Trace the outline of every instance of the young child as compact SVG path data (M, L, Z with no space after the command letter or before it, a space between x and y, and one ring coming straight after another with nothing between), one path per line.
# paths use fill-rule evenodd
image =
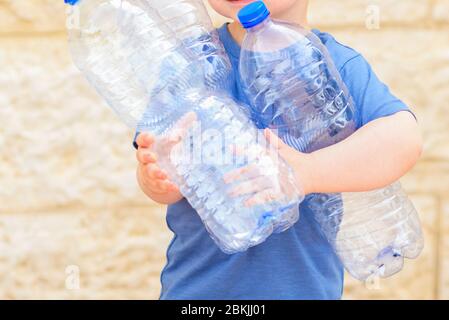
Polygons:
M343 283L343 268L306 205L307 199L300 205L301 218L299 222L285 232L273 235L265 242L242 253L227 256L215 245L203 225L198 215L181 195L177 186L167 179L167 173L159 168L156 156L151 149L155 138L148 134L141 134L136 138L138 166L137 177L142 190L153 200L162 204L168 204L167 223L174 236L167 252L167 263L161 275L162 289L160 299L338 299L342 297ZM361 117L359 130L347 139L333 146L308 154L301 153L279 142L279 152L294 170L296 177L306 194L366 191L383 187L395 181L412 168L420 156L422 148L422 141L415 118L406 105L391 94L388 88L378 79L368 63L358 52L337 42L330 34L312 30L326 46L351 94ZM237 21L237 12L251 0L209 0L211 7L223 16L234 19L232 23L223 25L218 31L233 65L237 80L233 93L237 99L244 100L238 75L239 51L245 32ZM295 22L307 27L308 0L264 0L274 18ZM267 130L267 135L270 140L278 138Z

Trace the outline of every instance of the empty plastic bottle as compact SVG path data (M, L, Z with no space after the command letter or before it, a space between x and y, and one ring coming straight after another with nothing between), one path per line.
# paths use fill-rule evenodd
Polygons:
M239 19L247 31L242 47L240 63L240 70L245 92L251 104L251 116L259 128L269 127L277 132L284 142L302 152L310 152L337 143L352 134L357 128L357 116L353 101L326 48L317 36L297 25L279 21L273 21L268 10L261 0L248 5L239 12ZM416 258L423 248L423 240L418 214L398 182L385 188L369 192L334 194L315 194L308 196L306 200L330 243L334 248L348 271L357 279L364 280L373 275L387 277L401 270L404 258Z
M291 168L280 158L273 155L265 140L258 137L256 129L243 110L225 91L230 72L230 65L223 54L221 46L208 31L208 24L204 28L205 32L191 32L186 40L177 31L169 17L175 17L176 21L189 18L190 30L196 26L202 30L203 25L195 10L188 11L193 15L173 15L171 10L187 8L190 1L102 0L64 0L72 6L76 22L69 31L69 42L75 63L91 83L123 121L134 130L151 132L157 136L155 147L161 167L167 171L171 179L180 186L181 192L200 216L211 236L222 250L227 253L239 252L264 241L276 228L276 217L289 212L292 219L298 219L298 205L303 198L300 188L296 185ZM252 191L239 197L232 197L229 193L236 187L235 183L226 184L222 177L227 173L249 163L258 167L258 181L263 181L262 186L277 196L273 199L263 198L257 206L245 207L245 201L250 197L263 195L262 190ZM176 145L172 145L168 137L174 130L184 130L186 138ZM244 146L246 154L234 156L233 145ZM199 143L194 142L199 137Z

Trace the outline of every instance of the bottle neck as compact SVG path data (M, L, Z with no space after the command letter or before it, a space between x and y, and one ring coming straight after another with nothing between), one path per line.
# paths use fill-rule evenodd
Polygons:
M246 29L247 33L258 32L259 30L263 29L268 26L272 24L273 23L270 17L267 17L264 21L252 27Z

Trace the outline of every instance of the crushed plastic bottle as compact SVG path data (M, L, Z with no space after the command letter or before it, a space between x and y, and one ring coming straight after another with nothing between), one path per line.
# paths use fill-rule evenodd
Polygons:
M298 205L303 199L300 188L296 183L291 169L284 160L275 155L244 112L244 107L236 103L226 92L231 79L231 67L222 47L211 28L210 20L206 20L198 1L95 0L65 0L77 14L77 25L69 31L69 42L75 63L94 87L124 122L134 130L151 132L157 137L155 147L161 167L166 171L192 206L197 211L210 235L224 252L231 253L243 251L262 242L274 231L278 230L278 216L289 216L292 225L299 217ZM258 177L241 175L249 185L255 177L260 182L257 189L250 190L238 197L230 195L237 183L225 184L224 175L249 164L256 165ZM175 146L170 143L170 133L177 130L184 130L185 138ZM234 155L233 145L245 147L245 155ZM257 205L249 207L244 204L251 197L259 197ZM271 198L260 197L264 188L270 191ZM196 144L192 141L199 136L201 140Z

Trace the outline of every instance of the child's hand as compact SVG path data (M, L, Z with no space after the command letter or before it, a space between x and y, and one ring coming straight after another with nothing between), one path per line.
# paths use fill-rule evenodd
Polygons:
M282 189L282 180L287 179L290 172L288 167L284 167L280 164L277 177L271 178L256 164L251 164L227 173L224 177L225 183L235 183L230 193L232 196L237 197L248 195L250 197L245 200L245 205L249 207L273 201L280 200L290 193L295 191ZM300 189L299 192L306 194L310 193L309 181L306 168L309 156L300 152L288 146L272 132L266 128L264 133L270 145L268 152L269 156L274 158L281 157L293 171L296 184ZM280 180L280 183L275 182Z
M180 200L182 196L177 185L168 178L168 173L159 166L158 161L158 157L154 150L156 139L151 133L140 133L136 140L138 147L136 155L138 162L137 177L140 185L145 194L157 202L165 204L171 204ZM169 134L159 139L157 143L163 148L158 151L163 152L169 155L173 147L182 141L183 138L196 120L196 113L188 113L183 116L173 128Z
M179 192L178 187L172 182L168 178L167 172L160 168L158 164L158 159L152 148L155 142L155 137L149 133L140 133L136 140L138 147L136 154L138 162L138 173L140 180L147 190L154 194L165 194L169 192Z

